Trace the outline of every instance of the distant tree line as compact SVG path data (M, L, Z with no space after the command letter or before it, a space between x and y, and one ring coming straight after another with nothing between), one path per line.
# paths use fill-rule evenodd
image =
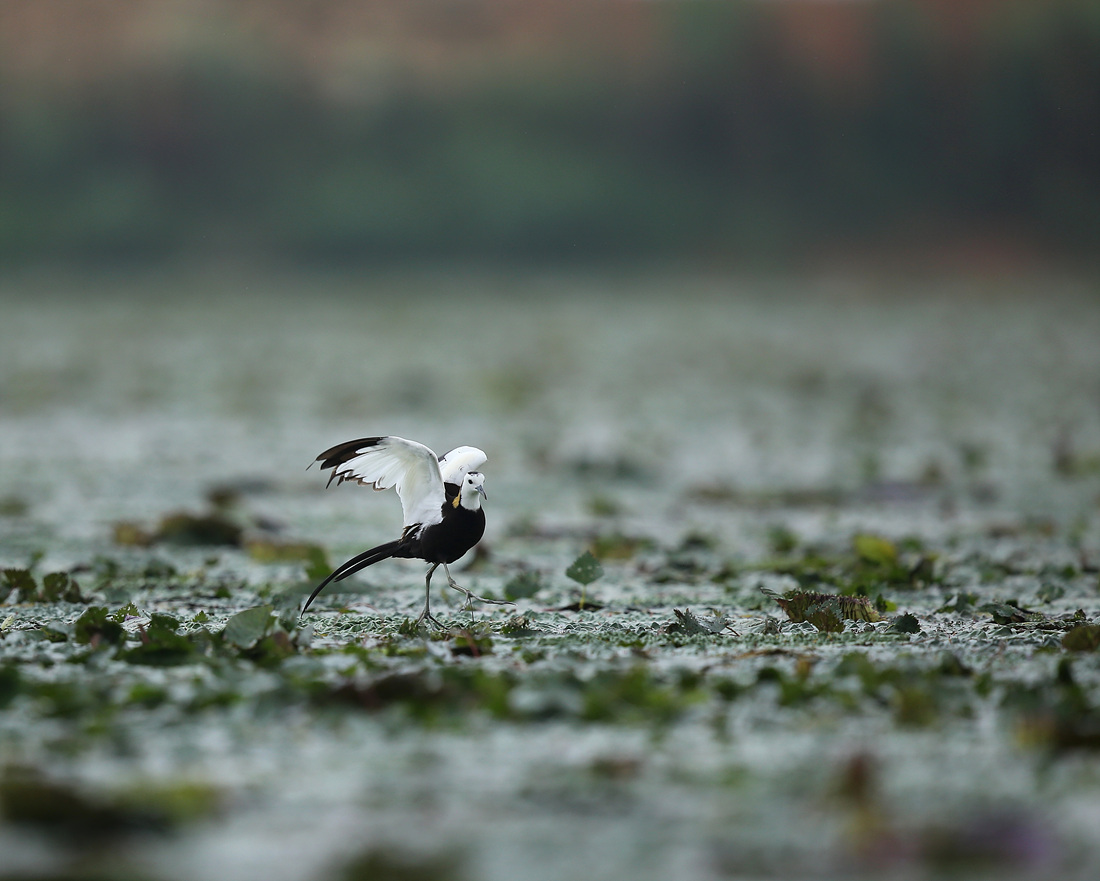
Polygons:
M10 87L0 107L0 256L8 263L57 259L114 261L226 252L302 261L366 261L464 257L478 259L630 258L641 255L787 258L831 243L882 244L907 238L1009 228L1055 252L1088 256L1100 240L1100 6L1089 1L1018 5L960 46L947 41L914 4L868 4L869 44L863 70L845 80L793 52L771 4L665 4L658 50L633 65L613 65L594 53L535 64L501 63L444 89L411 76L363 99L333 100L279 64L239 64L231 53L171 63L147 77L121 77L69 92Z

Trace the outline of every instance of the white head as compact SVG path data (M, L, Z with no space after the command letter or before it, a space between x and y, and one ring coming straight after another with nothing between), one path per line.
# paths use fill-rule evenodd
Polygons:
M461 483L459 493L455 501L456 507L460 504L463 508L473 511L480 509L482 499L487 499L484 489L484 476L480 472L470 471L465 474Z
M462 479L467 472L474 471L484 464L487 458L485 453L479 449L468 446L462 446L449 451L439 460L441 476L444 482L462 485Z

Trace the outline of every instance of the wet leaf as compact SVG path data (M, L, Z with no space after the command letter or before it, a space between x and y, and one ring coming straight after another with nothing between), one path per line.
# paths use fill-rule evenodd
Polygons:
M212 786L190 782L133 787L121 792L87 792L69 783L49 779L33 768L8 768L0 780L0 815L11 824L80 839L94 839L101 844L104 837L139 832L165 832L181 824L208 816L220 807L223 800L219 791Z
M880 593L876 597L874 601L875 610L881 613L891 612L897 610L897 605L895 602L888 600Z
M769 546L772 552L782 557L790 554L797 549L799 542L798 534L785 525L780 524L769 527L767 536Z
M196 515L185 512L179 512L164 516L152 537L152 541L182 546L240 546L243 529L238 525L221 514L215 513L203 515Z
M652 542L644 538L614 532L597 536L591 541L590 549L593 555L599 560L623 560L632 558L641 549L651 546Z
M46 641L54 643L66 642L71 634L70 628L57 622L46 624L39 628L38 632Z
M707 628L703 627L693 613L689 610L684 610L674 609L674 614L678 620L668 625L665 629L666 633L690 635L696 635L705 634L710 635L712 631Z
M977 603L979 598L976 593L960 591L947 603L937 609L936 613L944 613L953 612L959 614L967 614L974 608Z
M853 546L856 553L862 561L885 568L891 568L898 565L898 552L894 543L880 536L869 534L858 534L853 539Z
M1063 636L1062 644L1065 649L1078 652L1093 652L1100 649L1100 625L1087 624L1075 627Z
M23 517L27 515L30 509L30 506L26 499L18 496L8 495L0 498L0 516L7 517Z
M1013 603L997 602L991 602L978 607L977 611L990 614L996 624L1004 625L1024 623L1030 621L1044 621L1046 616L1019 607Z
M141 644L133 648L120 652L118 658L131 663L152 666L171 666L188 663L195 659L197 648L195 642L190 638L178 633L179 622L170 615L153 614L148 625L140 635Z
M0 709L7 707L20 692L21 676L18 666L10 663L0 664Z
M843 620L851 620L871 622L880 620L880 616L867 597L834 595L799 591L795 590L781 596L766 591L784 611L792 622L808 621L824 632L840 632L843 628Z
M896 633L913 634L922 632L918 618L908 612L893 619L888 628L888 632Z
M1036 598L1041 602L1048 603L1061 598L1065 595L1065 589L1062 585L1051 582L1047 582L1040 587L1036 594Z
M245 545L250 557L259 563L306 563L308 567L318 567L324 570L321 577L331 571L324 549L314 543L304 542L281 542L268 539L252 539Z
M113 523L112 530L113 541L118 545L134 547L147 547L153 543L153 535L138 524L127 521Z
M26 569L12 568L6 568L0 571L0 601L6 600L12 591L19 590L20 601L28 601L28 599L37 595L37 585L30 571Z
M528 636L536 634L541 632L533 623L530 619L525 616L513 616L505 621L501 626L500 631L502 635L513 637Z
M140 617L140 611L133 602L129 602L125 605L120 607L110 616L112 620L119 623L123 623L128 617Z
M488 633L479 633L468 630L463 630L456 633L451 645L451 654L457 656L462 655L474 657L479 657L493 653L493 642Z
M242 649L252 647L267 634L275 623L273 605L263 605L239 612L228 620L223 631L223 636L226 641Z
M603 567L591 552L585 551L568 567L565 573L567 577L583 586L587 586L601 577L604 573Z
M77 583L67 572L53 572L45 575L42 580L42 585L38 599L43 602L63 602L77 603L84 602Z
M689 610L673 609L677 621L670 624L665 628L665 633L688 635L714 635L722 632L728 624L724 617L716 617L709 620L700 620Z
M462 855L451 852L428 855L421 850L409 851L374 845L348 863L338 877L339 881L459 881L468 877L464 867L465 859Z
M101 644L117 645L125 641L126 634L120 623L108 617L108 611L106 607L90 607L78 618L74 625L74 639L78 644L95 646Z
M505 599L511 601L528 598L535 595L543 586L542 578L537 571L523 571L511 579L504 587L503 591Z

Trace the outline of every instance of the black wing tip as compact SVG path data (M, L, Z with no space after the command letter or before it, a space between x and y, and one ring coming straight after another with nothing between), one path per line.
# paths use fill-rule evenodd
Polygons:
M337 466L360 454L368 448L377 446L387 438L383 436L362 438L344 442L328 449L319 454L314 461L322 463L320 468L325 469Z
M341 443L330 448L319 454L307 467L307 471L316 463L321 463L320 470L334 469L329 477L326 487L331 486L332 481L338 478L338 484L350 479L347 472L340 474L335 470L341 465L360 454L370 447L375 447L385 440L386 436L377 436L358 439Z

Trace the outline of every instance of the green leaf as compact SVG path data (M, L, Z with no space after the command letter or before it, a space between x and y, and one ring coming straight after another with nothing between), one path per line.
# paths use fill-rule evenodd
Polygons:
M1097 651L1100 647L1100 625L1087 624L1075 627L1064 635L1062 642L1063 647L1071 651Z
M1012 603L998 602L990 602L979 607L976 611L991 614L995 623L1001 625L1016 624L1031 621L1042 621L1046 618L1040 613L1031 612Z
M793 590L781 596L772 591L766 591L784 611L790 620L795 622L808 621L824 632L840 632L843 628L843 619L871 622L880 620L880 616L866 597L854 597Z
M910 634L922 632L919 621L915 616L908 612L893 619L888 628L888 632Z
M103 643L115 645L124 641L126 636L125 632L121 625L110 618L106 607L90 607L84 611L74 624L74 639L78 644L87 645L97 645Z
M701 621L689 610L673 609L677 621L667 626L665 632L671 634L694 635L715 635L721 633L726 626L727 622L725 618L716 616L708 620Z
M21 687L21 675L18 667L12 663L7 663L0 667L0 709L5 708L19 694Z
M195 643L185 635L177 633L179 622L170 615L160 614L153 614L147 627L141 635L141 644L133 648L119 653L118 658L127 662L150 666L172 666L191 662L197 650Z
M309 552L307 564L305 568L305 577L311 581L315 581L323 579L333 568L330 564L324 549L319 546L312 546Z
M523 571L511 579L504 587L503 591L505 599L512 601L523 598L528 598L536 594L542 587L542 579L537 571Z
M1036 597L1041 602L1048 603L1061 598L1065 595L1065 588L1060 584L1048 582L1042 585L1037 592Z
M858 534L853 539L854 550L862 561L868 563L886 568L891 568L898 565L898 553L894 543L880 536L869 534Z
M77 582L66 572L47 573L42 580L42 586L39 597L42 602L65 602L78 603L83 601Z
M936 613L946 613L953 612L959 614L966 614L974 607L979 598L977 593L969 592L958 592L951 601L936 609Z
M274 622L273 614L274 610L272 605L265 605L247 609L232 616L227 622L222 634L226 641L240 648L249 648L261 640L270 630Z
M0 571L0 601L6 600L11 591L18 590L20 594L20 601L25 602L37 595L37 586L33 577L29 570L16 568L6 568Z
M153 537L153 541L186 547L197 546L240 546L243 530L240 526L219 514L195 515L184 512L177 512L165 516L161 521Z
M565 573L567 577L580 584L586 586L600 578L604 573L603 567L599 562L590 552L586 551L575 560L567 569Z
M38 631L41 636L47 641L54 643L66 642L70 634L70 628L60 623L43 624Z
M123 623L127 617L140 617L140 610L135 606L133 602L129 602L125 605L120 607L110 616L112 620L118 623Z

